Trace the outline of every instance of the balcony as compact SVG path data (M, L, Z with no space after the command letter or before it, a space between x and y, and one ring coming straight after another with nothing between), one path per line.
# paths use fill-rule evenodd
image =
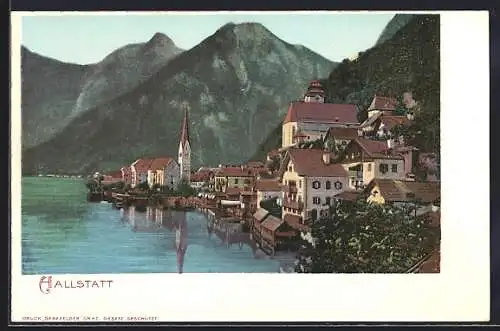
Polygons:
M283 207L287 208L291 208L295 210L302 211L304 207L304 205L303 201L299 200L292 199L288 198L285 198L282 203Z

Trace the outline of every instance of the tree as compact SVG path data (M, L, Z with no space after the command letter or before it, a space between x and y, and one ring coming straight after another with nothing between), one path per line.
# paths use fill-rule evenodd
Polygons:
M312 235L315 245L304 242L302 255L295 271L303 273L403 273L419 260L435 249L440 237L439 231L426 226L424 217L410 217L405 210L386 205L368 204L361 199L351 205L338 205L332 208L328 217L321 218L312 225Z
M276 217L281 218L282 216L282 211L281 207L277 203L277 197L261 201L259 207L264 209L266 210L272 215Z
M138 189L144 191L148 191L149 189L149 184L146 182L142 182L135 187Z
M196 190L190 186L188 182L184 179L182 179L177 186L176 191L176 195L182 196L185 197L193 196L196 194Z
M280 160L278 156L272 156L271 159L266 162L266 166L271 172L275 172L275 171L279 170L280 164Z

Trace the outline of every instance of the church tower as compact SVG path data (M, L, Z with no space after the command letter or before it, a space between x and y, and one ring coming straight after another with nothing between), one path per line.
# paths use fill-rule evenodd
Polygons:
M314 80L310 84L306 93L304 97L304 102L320 103L324 103L325 97L325 93L320 81Z
M181 130L179 146L178 157L178 161L180 168L180 173L181 179L185 179L188 183L190 182L191 166L191 149L189 135L188 114L187 107L184 110L184 116Z

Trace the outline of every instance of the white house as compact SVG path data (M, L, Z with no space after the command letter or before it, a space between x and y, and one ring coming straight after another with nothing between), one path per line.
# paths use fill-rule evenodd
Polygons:
M314 149L300 149L292 148L287 151L280 170L280 176L281 182L284 188L284 194L282 206L282 211L283 219L291 226L300 231L305 232L309 231L308 225L318 219L323 213L327 212L334 196L348 188L348 175L343 166L332 162L330 153Z

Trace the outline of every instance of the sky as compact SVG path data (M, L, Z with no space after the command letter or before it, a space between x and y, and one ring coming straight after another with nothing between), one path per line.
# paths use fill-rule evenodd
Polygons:
M129 13L125 15L93 15L67 14L56 16L45 14L34 16L23 16L22 21L22 44L38 54L66 62L81 64L97 63L114 50L130 43L139 43L148 41L158 31L170 37L178 47L187 50L195 46L204 39L213 34L218 28L227 23L257 22L262 24L278 37L291 44L301 44L333 61L338 61L355 56L359 52L372 47L385 26L395 13L327 13L323 12L309 13L275 13L269 14L247 13L206 13L196 15L178 12L174 14L164 13L160 15L134 15Z

